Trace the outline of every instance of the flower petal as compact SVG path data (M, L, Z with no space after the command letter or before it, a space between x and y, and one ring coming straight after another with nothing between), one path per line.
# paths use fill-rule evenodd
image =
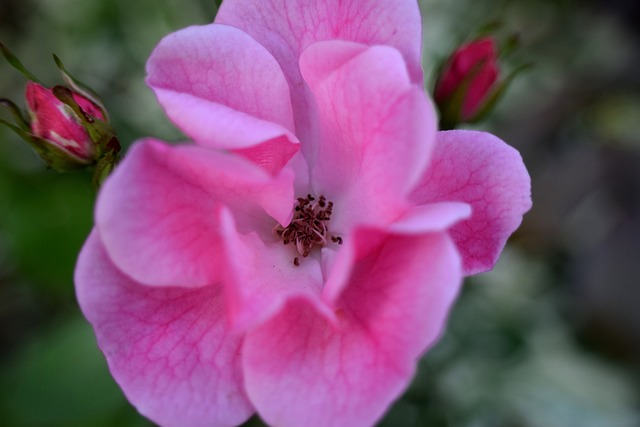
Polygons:
M372 229L365 227L359 227L353 230L352 234L344 239L340 250L332 256L333 260L327 262L324 269L327 280L323 290L323 299L331 305L335 304L348 282L349 276L358 257L365 257L378 250L387 237L387 232L396 235L421 235L427 233L433 233L444 232L457 223L470 217L471 209L468 204L457 202L442 202L417 206L411 209L395 222L383 229L386 233L381 233L379 229ZM323 248L324 252L329 252L329 248Z
M352 224L388 223L396 218L404 208L405 199L426 168L436 131L435 111L421 88L411 83L403 59L397 50L384 46L369 47L363 50L361 46L339 40L315 43L305 51L300 60L302 73L315 98L319 114L320 132L316 163L312 165L312 182L317 193L324 195L335 204L336 219L331 225L344 234Z
M222 210L220 220L227 265L225 269L228 273L225 283L228 294L228 308L233 329L239 331L245 331L264 321L279 311L291 299L303 299L322 312L330 315L320 297L323 284L323 278L318 259L312 256L307 258L300 256L294 247L283 245L282 240L259 235L255 233L241 234L237 231L230 211ZM295 257L299 257L299 265L294 265Z
M498 138L488 133L473 131L450 131L438 133L437 141L430 166L415 189L411 197L414 202L421 204L444 201L461 201L471 204L473 212L471 218L457 224L449 230L462 256L465 274L470 275L489 270L494 266L509 236L515 231L522 221L522 216L531 208L530 179L519 153Z
M313 102L309 97L299 69L299 56L310 45L321 40L345 40L370 45L387 45L399 50L407 63L412 81L422 86L423 78L420 59L422 33L420 12L416 0L330 0L324 1L302 0L225 0L216 16L216 23L230 25L241 29L254 38L274 56L282 68L290 87L296 126L296 133L305 150L305 143L316 144L314 132Z
M236 28L212 24L204 26L194 26L176 32L164 38L155 49L147 64L147 82L157 95L159 101L172 121L199 144L221 148L246 148L267 140L278 140L284 147L295 143L293 117L289 88L281 69L271 54L249 36Z
M416 0L330 0L319 2L308 0L225 0L216 17L216 23L231 25L241 29L249 34L270 51L281 65L293 88L297 87L301 82L297 65L300 54L310 45L317 41L337 39L356 42L368 45L388 45L399 50L407 63L413 82L422 84L422 71L420 63L422 31L420 12Z
M291 214L293 202L293 177L288 169L274 178L241 157L194 145L170 146L151 139L133 146L124 160L104 185L96 206L96 224L109 256L121 271L140 283L158 286L204 286L220 281L225 267L220 264L221 252L217 212L223 204L231 209L242 230L273 227L274 221L286 222Z
M94 328L100 346L106 357L112 374L128 398L141 413L162 426L221 427L238 425L247 419L254 411L244 392L240 360L241 339L228 333L221 288L215 286L196 289L152 288L138 284L120 273L109 259L95 231L90 236L79 257L75 278L78 299L83 312Z
M439 336L461 281L460 261L454 245L445 232L413 236L386 235L385 243L376 251L358 260L350 276L348 284L336 305L337 326L333 324L303 302L291 301L279 315L246 336L243 348L243 368L247 393L261 417L270 424L282 427L303 425L307 427L342 426L371 426L408 385L414 373L418 358Z
M244 148L232 150L232 152L250 161L259 166L272 175L277 175L287 163L294 171L297 176L298 173L307 174L306 162L299 166L293 162L289 162L297 152L298 154L299 144L291 144L289 140L286 136L280 136L256 145Z

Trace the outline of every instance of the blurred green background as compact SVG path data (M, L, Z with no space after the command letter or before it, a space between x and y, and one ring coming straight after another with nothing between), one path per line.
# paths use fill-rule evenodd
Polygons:
M505 62L505 72L526 61L536 66L517 80L490 119L476 127L493 132L520 150L532 176L534 206L493 272L469 279L441 342L425 357L414 383L380 424L386 427L640 427L640 165L640 8L637 1L521 0L423 0L422 7L425 24L425 69L431 89L434 68L450 51L490 21L502 20L501 35L519 32L522 44ZM92 225L93 191L88 173L58 174L47 170L24 143L7 129L0 127L0 427L151 426L129 405L109 375L90 328L76 307L72 277L75 258ZM213 0L0 0L0 37L42 81L52 85L60 82L50 53L57 53L70 71L102 94L124 146L146 134L177 141L182 136L169 124L143 81L145 60L161 37L184 26L211 22L216 10ZM0 63L0 96L22 103L24 79L5 63ZM247 424L261 425L255 418Z

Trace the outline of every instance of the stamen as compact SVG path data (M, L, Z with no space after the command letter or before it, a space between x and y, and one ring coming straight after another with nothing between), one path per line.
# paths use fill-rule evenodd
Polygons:
M294 216L290 223L286 228L279 225L274 227L274 231L283 241L285 245L292 243L296 246L297 252L303 257L307 257L315 246L322 247L327 243L329 238L335 243L342 244L342 238L338 236L331 236L329 233L328 223L331 218L333 206L333 202L329 201L321 194L316 200L310 193L305 198L299 197L294 208ZM293 259L294 266L299 266L299 257Z

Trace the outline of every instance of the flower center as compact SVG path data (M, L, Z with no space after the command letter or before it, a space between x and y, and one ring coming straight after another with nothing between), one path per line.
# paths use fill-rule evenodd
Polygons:
M333 202L327 200L322 194L316 199L310 193L304 198L298 198L294 210L294 217L288 226L284 227L277 225L274 229L275 233L282 238L284 244L294 244L299 254L303 257L307 257L314 247L322 247L330 240L335 243L342 244L342 238L338 236L333 236L329 234L328 223L331 218L333 206ZM299 266L299 258L295 257L293 261L294 265Z

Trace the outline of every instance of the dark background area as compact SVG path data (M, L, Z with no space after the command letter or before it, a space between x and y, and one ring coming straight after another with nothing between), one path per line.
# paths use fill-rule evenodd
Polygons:
M532 178L534 206L493 272L469 278L441 342L425 356L413 385L390 411L381 426L520 427L636 427L640 425L640 81L640 9L638 1L520 0L422 0L425 25L425 67L428 91L432 89L433 71L446 55L490 21L502 21L497 37L505 39L514 32L520 33L521 46L503 61L504 76L524 62L534 62L534 68L519 76L488 121L472 127L493 132L521 151ZM10 427L150 426L126 401L109 374L89 326L80 313L75 300L72 276L77 254L91 227L94 194L89 173L59 174L46 170L30 148L6 128L0 130L0 425ZM149 135L175 141L182 136L169 124L144 83L144 63L160 37L188 25L210 23L215 13L214 1L201 0L0 0L0 41L9 46L36 75L52 86L60 81L50 53L56 52L73 74L91 85L103 96L125 148L137 138ZM3 61L0 65L0 95L22 104L25 80Z

